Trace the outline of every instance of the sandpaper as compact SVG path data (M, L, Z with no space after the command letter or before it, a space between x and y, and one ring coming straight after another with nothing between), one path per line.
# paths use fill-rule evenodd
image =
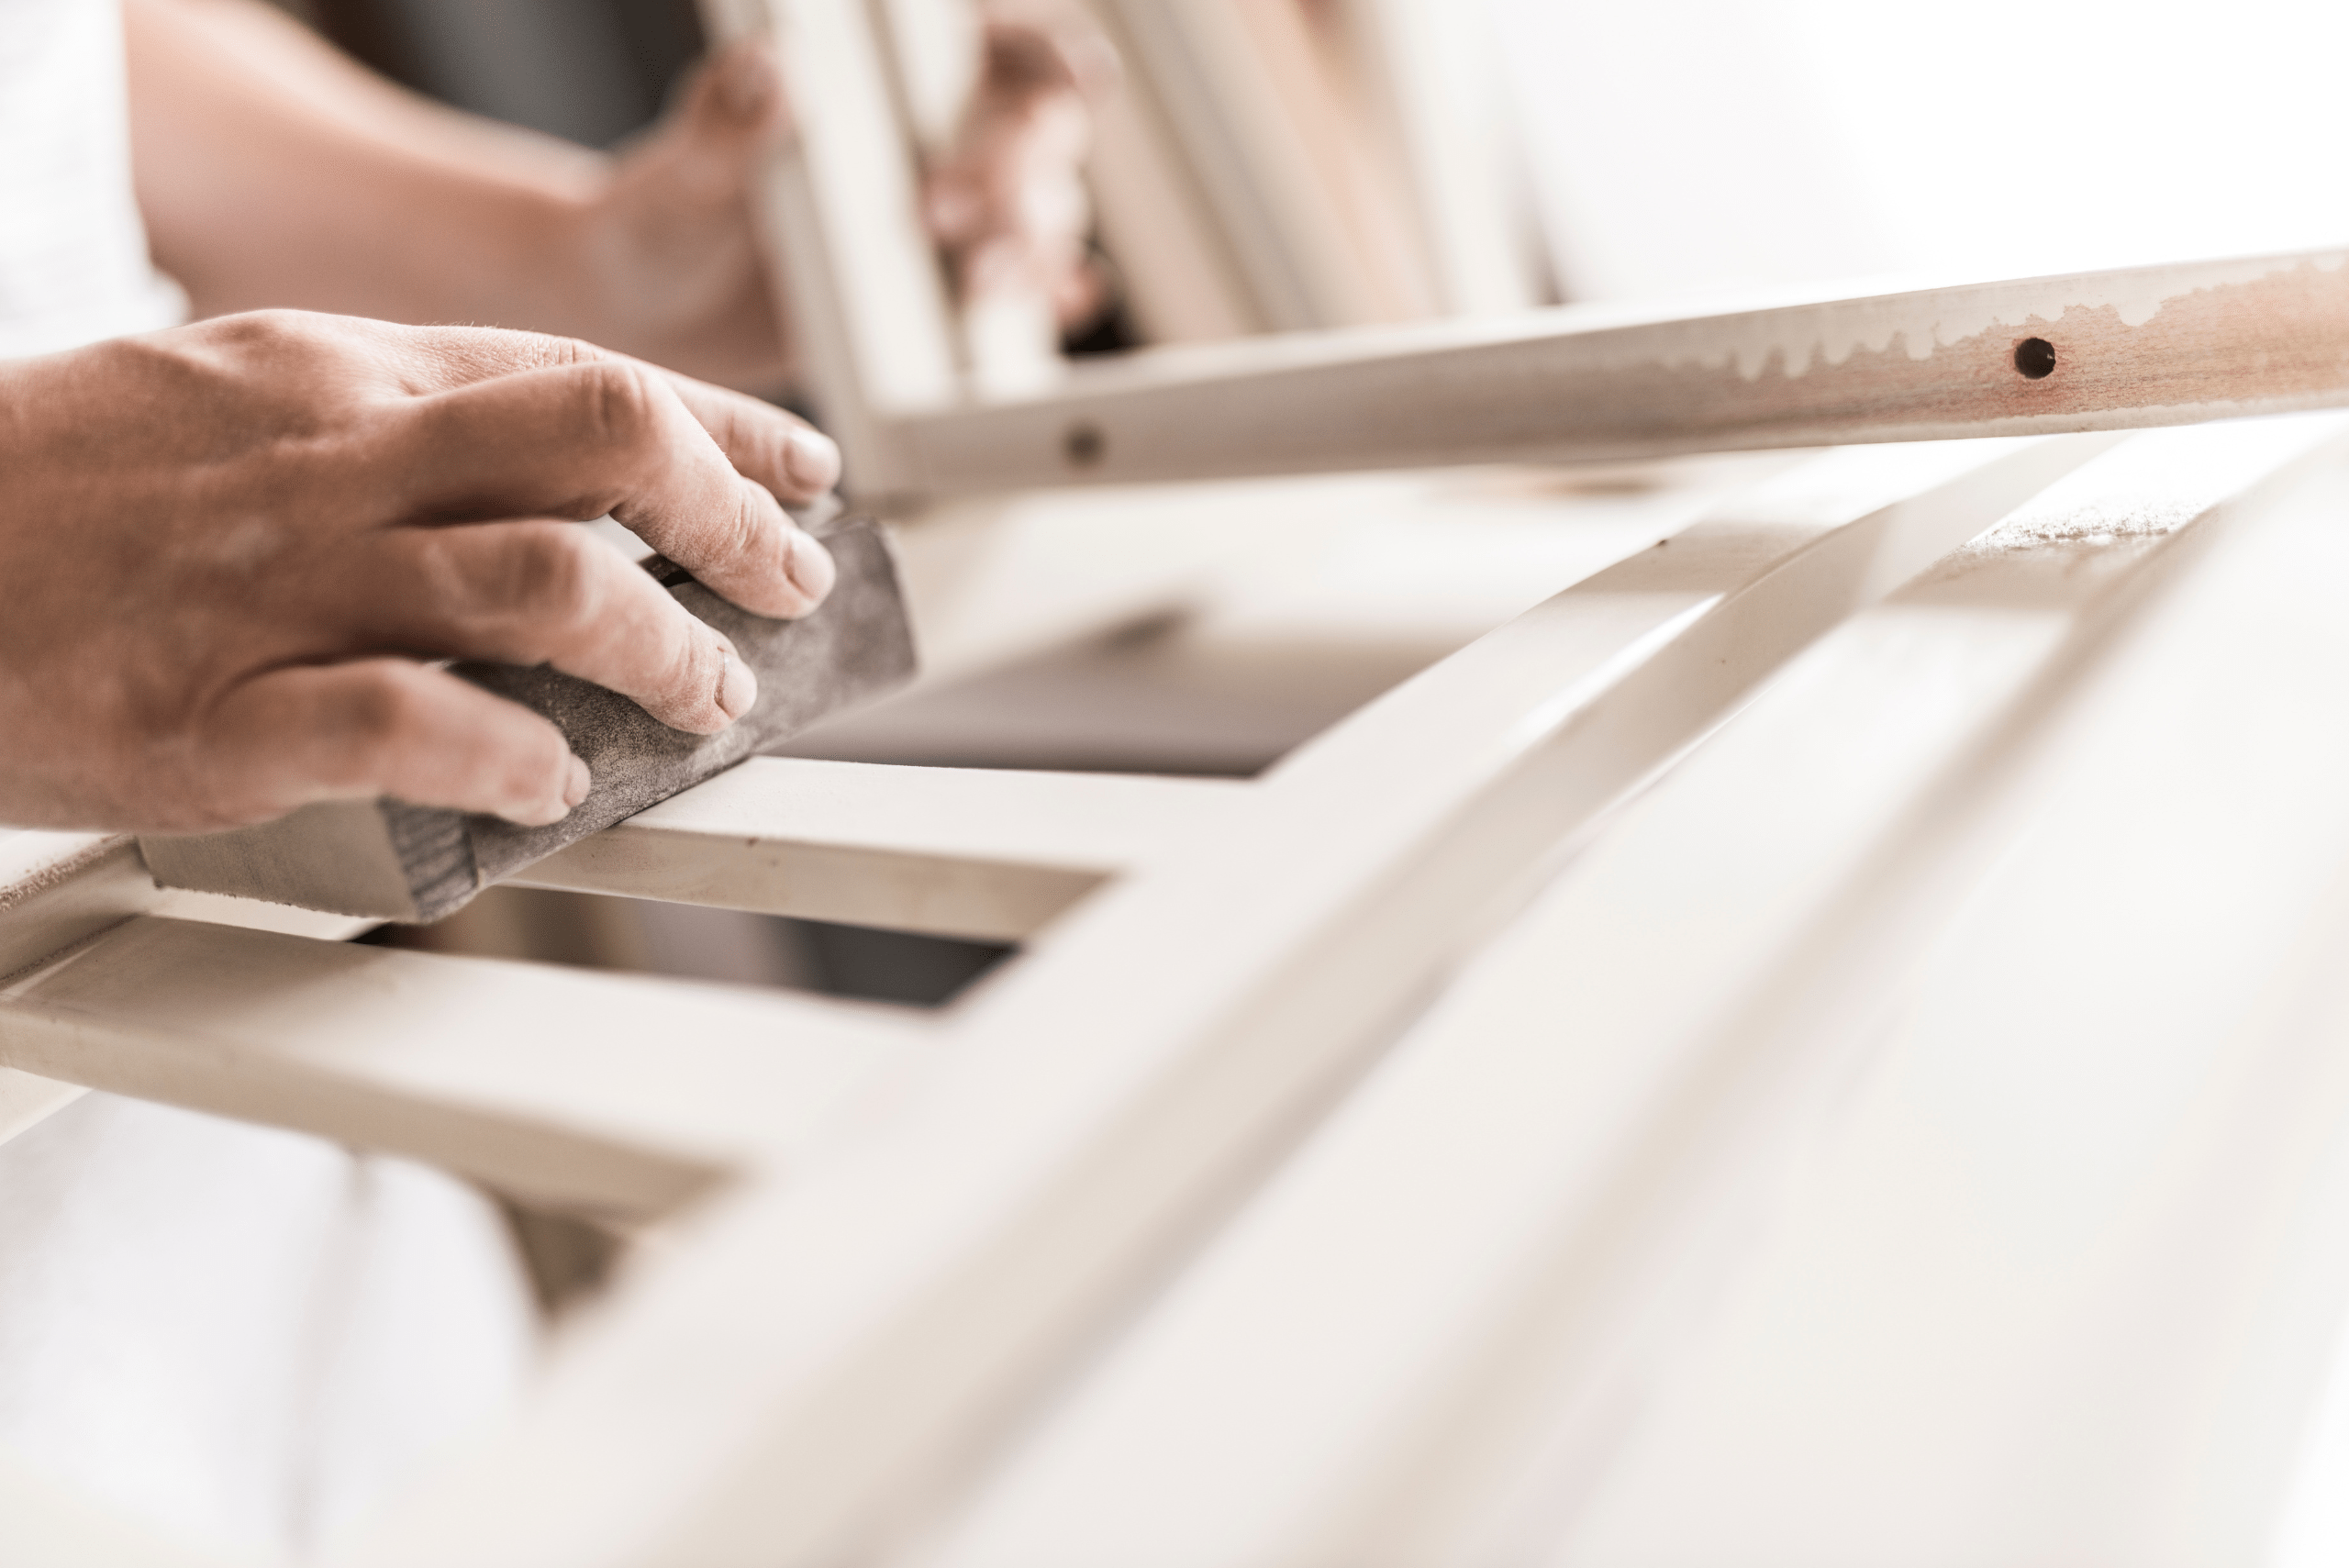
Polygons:
M833 589L818 609L797 620L774 620L742 610L658 557L646 564L685 608L729 637L760 684L751 711L718 735L697 736L663 726L629 698L553 669L460 662L451 673L552 719L591 772L591 789L583 803L556 824L529 828L492 817L385 800L319 803L266 825L200 835L149 835L139 840L148 868L160 885L235 895L340 913L412 922L434 921L460 907L490 884L788 739L821 717L886 693L911 678L917 664L911 632L889 548L879 527L861 518L816 528L839 569Z

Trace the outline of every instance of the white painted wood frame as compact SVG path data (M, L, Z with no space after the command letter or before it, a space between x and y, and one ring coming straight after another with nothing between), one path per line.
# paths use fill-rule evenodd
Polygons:
M0 997L0 1060L15 1067L427 1156L547 1203L662 1228L662 1244L563 1339L540 1394L500 1442L391 1518L354 1561L528 1563L823 1562L931 1552L941 1562L1096 1561L1137 1519L1181 1562L1455 1560L1548 1529L1557 1467L1605 1441L1609 1377L1654 1365L1719 1236L1720 1204L1784 1148L1844 1048L1947 923L2007 817L1967 810L2045 727L2147 587L2187 566L2211 524L2259 506L2342 444L2338 421L2305 418L2128 438L2083 436L1854 449L1818 458L1575 588L1391 694L1252 784L754 764L550 863L543 884L1025 935L1022 957L940 1015L413 953L139 913L21 971ZM1425 1138L1449 1147L1442 1210L1393 1212L1367 1253L1330 1256L1284 1188L1260 1211L1252 1195L1300 1140L1313 1140L1322 1204L1375 1203L1381 1163ZM1336 1406L1289 1400L1280 1466L1197 1453L1175 1491L1119 1462L1339 1353L1359 1356ZM1404 1269L1364 1333L1283 1351L1276 1335L1382 1266ZM1553 1245L1561 1204L1619 1218L1527 1274L1524 1248ZM1401 1059L1409 1094L1365 1082L1399 1029L1437 998ZM115 851L100 849L49 888L105 887ZM1173 1282L1163 1321L1126 1351L1119 1329ZM1586 1047L1529 1062L1520 1042L1564 1026ZM1783 668L1752 711L1631 799ZM1033 1424L1072 1376L1085 1392L1054 1423Z
M1377 1055L1382 1043L1573 841L1814 639L2053 482L2043 511L2110 517L2114 462L2156 471L2176 496L2243 493L2323 432L2260 424L2165 438L2021 439L1856 450L1824 457L1573 590L1388 696L1253 784L961 774L774 762L727 777L556 863L541 882L826 913L854 906L918 927L937 887L1030 940L1013 968L938 1018L685 984L570 973L139 917L20 975L0 1003L0 1051L11 1064L429 1156L549 1202L639 1221L677 1212L659 1259L573 1338L510 1445L382 1536L374 1561L521 1562L827 1561L883 1550L906 1520L952 1502L965 1464L1205 1233ZM1920 654L1890 609L1855 620L1812 654L1895 702L1915 683L1905 658L1979 667L1951 693L1976 705L1886 732L1899 764L1813 798L1818 724L1790 728L1775 771L1834 845L1787 832L1771 851L1831 883L1840 855L1875 855L1864 817L1905 821L1959 748L2121 600L2144 548L2109 552L2115 587L2069 568L2065 537L2025 515L2022 550L1966 555L1895 605L1964 602L1976 558L2085 597L2033 619L1942 620L1949 658ZM1809 687L1795 680L1602 840L1598 865L1641 843L1701 879L1731 862L1648 821ZM1753 961L1696 962L1687 1006L1806 942L1804 923L1774 903L1734 928L1770 937ZM1625 997L1591 1014L1655 1029L1682 1015L1625 955L1600 965ZM582 1502L580 1476L628 1476ZM654 1384L675 1421L645 1414Z
M1628 1410L1666 1382L1767 1211L1778 1174L1801 1157L1983 879L2049 794L2163 788L2071 740L2058 716L2131 607L2238 513L2283 494L2324 454L2335 476L2300 529L2334 565L2345 426L2334 420L2199 429L2110 452L1808 651L1739 724L1669 776L1468 965L1375 1076L1020 1451L960 1527L918 1556L925 1568L1056 1568L1110 1558L1144 1564L1549 1562L1627 1442ZM2087 1454L2125 1438L2095 1407L2025 1411L2014 1397L1970 1418L1864 1388L1829 1346L1781 1341L1804 1370L1736 1366L1772 1403L1742 1410L1742 1450L1678 1430L1581 1561L1880 1562L1915 1560L1921 1518L1943 1519L1927 1557L2021 1562L2054 1550L2028 1507L1961 1501L1969 1478L2060 1474L2047 1499L2091 1540L2158 1540L2151 1496L2099 1488ZM2123 1275L2102 1282L2101 1318L2009 1302L2006 1362L1974 1351L1952 1305L1941 1351L1914 1346L1902 1387L1955 1402L1964 1375L2011 1380L2045 1334L2076 1356L2163 1312ZM2122 873L2110 839L2029 884L2086 924L2033 921L2032 938L2120 955L2095 927L2200 929L2157 906L2133 920L2096 883ZM2005 1012L2053 1008L2043 1028L2014 1020L2048 1055L2099 1061L2095 1047L2064 1040L2126 1002L2024 981ZM2308 989L2291 949L2336 929L2296 929L2349 846L2335 842L2309 887L2271 890L2283 906L2230 908L2283 949L2286 986ZM1798 1434L1849 1444L1809 1405L1863 1403L1904 1452L1787 1455ZM2202 1454L2256 1435L2271 1463L2318 1390L2277 1386ZM2349 692L2349 669L2320 592L2295 607L2332 660L2300 677L2327 701ZM1850 1478L1865 1473L1947 1510L1905 1519L1850 1501ZM2266 1524L2257 1496L2237 1496L2210 1554L2249 1560ZM2335 1070L2303 1062L2334 1139L2349 1113ZM2343 764L2337 741L2260 734L2291 761ZM2173 1351L2202 1376L2212 1371L2190 1318L2164 1319ZM2170 1046L2224 1062L2232 1042L2195 1018ZM2260 983L2249 965L2165 987L2187 997ZM2160 1275L2183 1289L2206 1229L2171 1242ZM1687 1506L1690 1490L1741 1499L1743 1524ZM2186 704L2220 740L2227 687ZM1683 1403L1719 1420L1723 1390L1681 1381ZM2336 1317L2349 1308L2349 1273L2311 1281ZM2005 994L2009 973L1957 971L1949 984ZM2148 1385L2186 1374L2154 1358L2122 1363ZM2257 751L2208 765L2238 792ZM1798 1511L1765 1506L1768 1484L1801 1491ZM2221 1158L2256 1161L2237 1142L2194 1168L2210 1181ZM2279 1046L2302 1014L2254 1023ZM2106 1039L2102 1070L2126 1073L2130 1051ZM1911 1126L1965 1108L1909 1104ZM2074 1201L2051 1168L2039 1201ZM2069 1129L2081 1148L2100 1147L2092 1119ZM2316 988L2327 1007L2346 1000L2337 978ZM1825 1290L1867 1267L1847 1256ZM1926 1373L1936 1352L1965 1371Z
M2349 1085L2328 1054L2348 1002L2330 960L2349 910L2335 796L2288 781L2250 800L2267 747L2322 785L2349 774L2317 721L2349 696L2337 627L2343 426L2323 416L2134 435L2052 434L2340 402L2349 375L2338 256L1598 327L1554 317L1475 339L1322 343L1114 369L1097 391L989 408L953 402L951 337L924 317L912 371L844 329L810 350L849 391L876 487L931 495L1065 477L1069 417L1096 422L1088 477L1972 434L1829 452L1564 593L1375 702L1254 782L1209 784L763 762L702 787L540 868L540 884L1022 940L1018 959L937 1014L351 946L300 917L154 894L117 840L53 835L19 848L0 897L0 1065L407 1152L659 1237L562 1336L527 1408L384 1519L351 1564L989 1563L1718 1560L1882 1562L1960 1542L1984 1561L2122 1559L2181 1539L2220 1562L2326 1546L2343 1511L2296 1476L2349 1284L2311 1245L2349 1215ZM2082 1076L2173 1063L2166 1121L2096 1081L2049 1089L2107 1164L2084 1172L1979 1104L1923 1121L1850 1075L1887 1028L1910 1041L1974 1007ZM2296 526L2268 662L2225 658L2198 689L2193 649L2131 637L2210 575L2218 525ZM2082 732L2197 809L2169 829L2206 870L2260 846L2229 892L2257 943L2167 947L2113 806L2132 784ZM1954 1125L1997 1239L2100 1194L2120 1229L2061 1230L2084 1309L2034 1296L1900 1150ZM2157 1053L2097 1040L2098 1010L1995 940L2044 903L2121 984L2132 942L2160 954L2164 1007L2131 1013ZM0 1561L179 1559L1 1471ZM2196 731L2074 722L2106 672L2150 659ZM1825 1280L1829 1320L1864 1326L1878 1287L1921 1329L1874 1358L1836 1359L1787 1326ZM1898 1230L1855 1202L1888 1191L1933 1222L1908 1275L1854 1273ZM1708 1330L1710 1291L1781 1191L1799 1210ZM1974 1406L1936 1357L1968 1324L1943 1298L1965 1277L1991 1326L1957 1369L1998 1396ZM792 25L856 53L862 7L791 0ZM1932 1443L1867 1445L1919 1388ZM1411 1207L1390 1173L1432 1158L1442 1206ZM2245 647L2268 601L2241 571L2228 584ZM2053 342L2055 374L2021 377L2015 338ZM21 1077L4 1087L19 1122L56 1096ZM2012 1146L2030 1178L2007 1191L1982 1172ZM872 72L808 87L879 103ZM817 175L778 186L815 228ZM1733 1505L1713 1524L1681 1504L1692 1487Z

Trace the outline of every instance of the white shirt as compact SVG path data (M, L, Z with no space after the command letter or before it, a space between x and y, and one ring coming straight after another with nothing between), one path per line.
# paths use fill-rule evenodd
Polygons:
M119 335L176 325L185 315L185 296L152 267L130 182L120 14L115 0L0 0L0 358L43 353Z
M211 1552L250 1561L285 1562L314 1554L410 1479L439 1448L507 1405L531 1363L539 1333L525 1278L495 1210L473 1189L420 1165L353 1154L321 1140L94 1093L0 1146L0 1463ZM169 327L184 318L184 296L151 266L132 188L117 0L0 0L0 359L62 350L107 337Z

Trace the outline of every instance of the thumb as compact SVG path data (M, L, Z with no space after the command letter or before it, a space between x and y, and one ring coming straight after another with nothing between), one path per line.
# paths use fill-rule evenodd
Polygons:
M713 57L697 74L639 153L640 158L662 167L665 176L693 186L729 187L739 185L754 155L766 150L786 132L789 117L781 70L770 42L762 37L739 40Z
M685 117L703 134L762 141L783 128L785 98L780 65L769 39L756 35L740 39L716 54L688 92Z

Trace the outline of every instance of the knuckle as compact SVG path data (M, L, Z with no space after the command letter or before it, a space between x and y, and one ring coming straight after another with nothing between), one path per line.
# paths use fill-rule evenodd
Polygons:
M649 376L636 365L601 359L585 364L580 376L584 414L592 433L602 442L633 446L648 440L660 426L657 389Z
M388 328L401 346L432 373L426 378L429 383L474 383L516 373L564 368L606 358L601 350L578 339L491 327L429 326ZM382 324L365 323L382 330Z
M601 610L601 574L596 569L592 542L563 525L518 525L508 530L504 541L503 596L509 606L537 620L556 622L567 627L593 621Z
M763 565L774 562L779 536L775 519L768 515L774 504L746 481L735 484L734 506L714 539L716 564L728 567Z
M427 698L421 683L422 669L384 660L353 673L338 692L334 728L341 733L343 744L335 750L351 781L379 773L384 757L417 739L425 727Z
M532 717L501 727L489 765L503 781L503 791L510 799L524 800L534 799L547 792L551 780L561 780L569 754L568 745L552 724Z
M666 671L648 695L650 707L662 721L696 729L723 725L725 717L717 698L724 672L719 646L682 611L679 618L667 627L669 650Z
M268 308L219 318L206 325L218 347L243 354L281 361L315 357L332 352L339 346L337 334L332 328L333 319L293 309Z
M682 613L672 628L677 645L673 666L678 701L698 704L714 701L723 667L720 645L696 622Z
M539 339L543 365L551 368L592 362L607 362L607 358L601 350L581 339L564 337L544 336Z

